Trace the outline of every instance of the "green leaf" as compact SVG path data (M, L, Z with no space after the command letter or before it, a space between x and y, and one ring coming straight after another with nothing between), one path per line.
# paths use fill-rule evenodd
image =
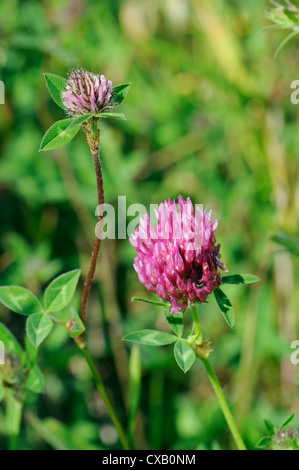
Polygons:
M25 347L27 355L27 363L29 363L29 365L35 365L37 361L38 355L39 350L33 346L27 335L25 335ZM28 360L29 358L29 362Z
M75 126L68 129L71 124L73 123L74 119L72 118L68 118L56 122L50 127L44 136L41 143L40 150L41 151L51 150L57 148L66 144L70 142L75 136L78 132L81 126Z
M176 314L171 314L170 311L166 311L165 314L167 320L174 333L178 336L181 337L183 333L183 314L184 313L180 312Z
M15 312L24 315L29 315L33 313L42 313L43 309L39 301L35 296L35 295L28 290L22 287L16 286L4 286L0 288L0 300L6 307Z
M126 118L124 114L122 113L104 112L101 113L97 115L96 116L100 118L108 118L122 120L126 120Z
M135 296L130 299L133 301L139 301L147 303L166 308L171 306L172 305L168 302L160 301L151 300L144 298L136 296Z
M275 434L275 428L274 426L269 420L265 419L264 422L267 429L269 435L271 436Z
M167 333L161 332L154 330L144 329L146 330L141 330L130 334L125 336L123 339L124 340L137 343L142 344L153 346L161 346L170 344L174 343L177 339L177 337L173 335Z
M131 84L129 83L125 83L127 84L121 84L114 87L113 86L113 91L112 104L116 107L120 105L127 95L130 89Z
M272 26L266 27L262 29L263 32L276 31L278 31L284 29L288 29L288 27L286 27L279 25L274 25Z
M178 340L175 345L174 348L174 354L176 361L178 365L183 371L185 373L191 368L194 362L196 357L195 353L193 349L186 341L182 340Z
M66 87L66 80L63 78L57 75L50 73L44 73L44 75L47 87L51 96L56 104L60 107L65 110L63 103L62 95L62 91L64 91Z
M34 347L38 347L42 343L52 330L53 325L53 321L45 314L36 314L29 316L26 322L26 331L29 338Z
M26 379L24 384L26 389L33 391L35 393L39 394L43 392L44 388L44 380L43 375L41 371L38 366L34 366L30 371Z
M294 438L292 439L286 439L285 443L289 448L289 450L299 450L299 438Z
M68 127L67 130L67 132L69 132L76 128L80 129L83 123L89 119L93 116L93 113L89 113L89 114L84 115L74 119Z
M260 278L257 276L249 274L236 274L232 275L222 276L222 284L249 284L254 283L260 281Z
M81 271L77 269L63 274L51 282L47 288L44 295L44 305L46 310L50 312L55 312L61 310L67 306L73 297L75 292L80 275Z
M283 10L285 15L291 20L294 25L298 24L298 19L294 12L293 12L287 8L283 8L285 9Z
M23 350L21 346L14 336L10 331L4 324L0 323L0 339L4 344L5 349L12 354L21 357L23 354Z
M262 449L268 448L270 445L272 441L272 438L268 436L266 437L261 438L259 442L257 443L255 447Z
M224 317L228 324L231 328L234 326L235 322L235 314L232 306L230 302L230 301L226 295L222 290L218 288L213 291L217 302L219 306L222 313L223 313Z
M68 329L71 337L74 338L80 336L85 331L85 327L80 317L74 308L72 306L71 310L72 314L70 319L68 323Z
M281 426L280 429L283 429L289 426L293 420L295 416L295 413L293 413L290 417L285 420Z

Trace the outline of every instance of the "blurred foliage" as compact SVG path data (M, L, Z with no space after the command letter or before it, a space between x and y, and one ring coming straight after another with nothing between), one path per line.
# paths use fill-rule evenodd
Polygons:
M266 10L265 15L275 25L267 27L267 30L291 30L291 32L281 43L278 47L275 53L274 57L277 57L278 53L287 45L289 41L299 34L299 10L290 0L286 0L284 4L280 4L273 0L270 0L274 8L270 8Z
M296 236L288 233L284 231L279 232L273 236L273 240L284 247L292 254L299 256L299 237L298 235Z
M274 0L270 0L271 4L272 4L272 8L268 8L265 13L267 18L275 24L272 26L268 27L268 29L289 29L294 31L298 27L299 21L299 15L298 17L299 10L290 0L286 0L284 3L280 4Z
M261 276L262 281L251 287L224 286L237 314L235 330L229 331L213 299L201 308L204 333L214 342L211 360L229 397L247 445L252 449L264 433L263 418L277 425L298 408L299 368L290 363L290 342L299 337L299 296L295 286L299 268L297 259L273 242L272 237L283 231L295 235L298 231L299 200L298 127L297 109L290 101L290 84L298 75L299 46L295 38L274 61L273 53L285 36L285 31L264 32L270 24L264 14L269 1L147 0L113 0L109 2L80 0L12 0L0 3L0 78L5 84L5 105L0 105L0 285L21 284L38 295L51 279L63 272L80 267L86 276L95 225L96 187L92 161L82 132L65 148L43 154L38 152L41 138L54 121L65 117L49 96L41 73L50 72L65 76L69 68L79 66L105 74L114 84L132 82L131 91L123 107L127 122L102 122L102 157L106 200L117 209L118 195L126 196L127 207L134 202L148 206L179 194L212 209L219 222L217 240L221 243L222 258L231 273L248 272ZM134 252L127 239L103 241L95 284L89 306L88 328L92 352L122 417L130 416L137 447L160 449L214 449L231 447L230 436L202 366L198 363L186 376L177 368L170 348L140 347L142 374L141 389L129 369L131 347L119 341L123 335L138 329L155 327L168 332L167 321L156 306L129 301L133 295L150 296L139 283L132 267ZM57 325L43 347L39 365L45 373L45 392L42 396L29 395L21 432L21 449L69 448L113 448L118 445L116 433L96 392L85 364L62 328ZM0 318L20 340L25 322L0 305ZM0 410L0 446L4 449L3 410ZM140 395L140 411L135 412ZM132 398L132 389L139 395Z

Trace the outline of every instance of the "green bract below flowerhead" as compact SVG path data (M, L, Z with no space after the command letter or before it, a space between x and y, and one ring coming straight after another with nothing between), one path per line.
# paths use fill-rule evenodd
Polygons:
M40 150L50 150L65 145L73 139L83 124L91 118L100 118L125 119L124 114L113 111L120 105L125 98L130 88L130 84L121 84L113 87L111 80L106 80L104 75L86 71L81 68L70 70L68 80L54 74L44 74L48 89L55 103L68 113L68 118L57 122L48 130L42 140Z

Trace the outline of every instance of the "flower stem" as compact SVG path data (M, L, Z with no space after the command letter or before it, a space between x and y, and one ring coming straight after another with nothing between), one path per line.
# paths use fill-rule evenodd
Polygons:
M90 127L85 127L88 142L92 156L96 175L98 198L98 206L103 207L104 201L104 195L102 171L100 157L100 132L97 126L97 121L93 117ZM93 280L98 256L101 243L101 234L97 232L91 258L91 262L87 278L85 284L82 297L81 306L81 318L84 324L86 323L87 305L91 284ZM103 218L103 214L98 215L98 220L99 228Z
M216 375L208 359L201 359L205 367L209 377L211 383L218 399L221 408L225 418L228 426L232 434L238 449L239 450L246 450L246 448L242 438L238 430L234 419L229 408L224 395L222 388Z
M93 360L86 347L80 348L82 353L86 360L88 364L97 388L101 395L109 413L112 420L118 432L120 439L125 450L130 450L131 448L129 441L117 415L111 400L105 388L104 384L94 363Z
M18 446L18 438L20 430L21 421L23 404L14 395L13 390L7 390L6 403L6 426L7 434L9 442L9 450L17 450Z
M226 420L228 426L234 439L237 446L238 450L246 450L246 448L242 438L239 432L234 419L228 405L221 386L219 381L208 359L209 352L208 350L206 355L203 355L202 350L194 342L194 349L196 354L202 361L205 367L211 383L219 402L222 411ZM196 335L200 338L202 338L202 332L198 313L195 305L192 305L193 325L193 329Z
M191 308L193 320L193 324L194 332L200 339L202 336L202 331L201 327L197 310L196 305L192 305Z
M87 348L84 334L75 339L76 343L86 360L88 364L97 388L106 406L112 420L117 430L124 449L130 450L130 444L125 432L121 424L112 402L109 396L99 373ZM90 122L84 126L94 165L96 177L99 209L104 207L104 195L102 171L100 159L100 132L97 125L97 118L92 118ZM81 306L81 318L84 324L86 323L87 306L90 289L94 276L96 265L101 243L101 238L103 211L99 211L97 231L88 274L83 291Z

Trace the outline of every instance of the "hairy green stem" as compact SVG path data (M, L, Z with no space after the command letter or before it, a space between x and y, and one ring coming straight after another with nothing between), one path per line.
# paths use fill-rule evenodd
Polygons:
M228 426L236 444L238 450L246 450L246 448L242 438L239 432L234 419L227 403L226 399L219 381L215 373L211 364L208 359L209 351L207 351L207 354L203 354L202 345L198 345L195 341L192 345L197 355L202 361L206 369L209 378L213 388L217 397L222 411ZM195 305L192 305L193 326L193 330L198 338L202 338L202 332L198 313Z
M97 126L97 120L93 118L89 127L85 127L86 134L93 160L96 176L98 199L98 209L103 209L104 201L104 193L102 171L100 157L100 132ZM94 277L96 266L101 244L101 234L97 232L92 253L90 266L86 281L84 286L81 304L81 318L84 324L86 323L87 307L88 299L91 285ZM98 225L102 231L101 223L104 215L100 214L98 216Z
M199 337L200 339L202 336L202 331L200 323L198 314L197 309L195 305L193 305L192 304L191 309L193 320L193 328L195 335Z
M80 349L88 364L94 380L97 388L105 404L110 415L112 421L118 431L119 437L125 450L130 450L131 448L129 441L121 423L116 412L113 404L106 390L103 382L97 369L91 356L86 347Z
M112 421L117 430L124 449L130 450L130 444L116 412L113 404L107 392L101 377L87 348L85 334L74 339L86 360L88 364L97 388L106 406ZM94 165L96 177L99 209L103 209L104 201L104 193L102 172L100 158L100 132L97 123L97 118L92 118L90 122L84 126ZM86 323L87 307L90 289L94 276L98 256L101 244L101 233L97 232L91 259L90 267L83 291L81 306L81 318L84 324ZM101 212L98 216L99 231L101 232L103 215Z
M208 359L201 358L202 361L205 367L214 390L225 418L228 426L235 441L238 450L246 450L245 445L236 425L235 421L229 408L221 386L217 377Z

